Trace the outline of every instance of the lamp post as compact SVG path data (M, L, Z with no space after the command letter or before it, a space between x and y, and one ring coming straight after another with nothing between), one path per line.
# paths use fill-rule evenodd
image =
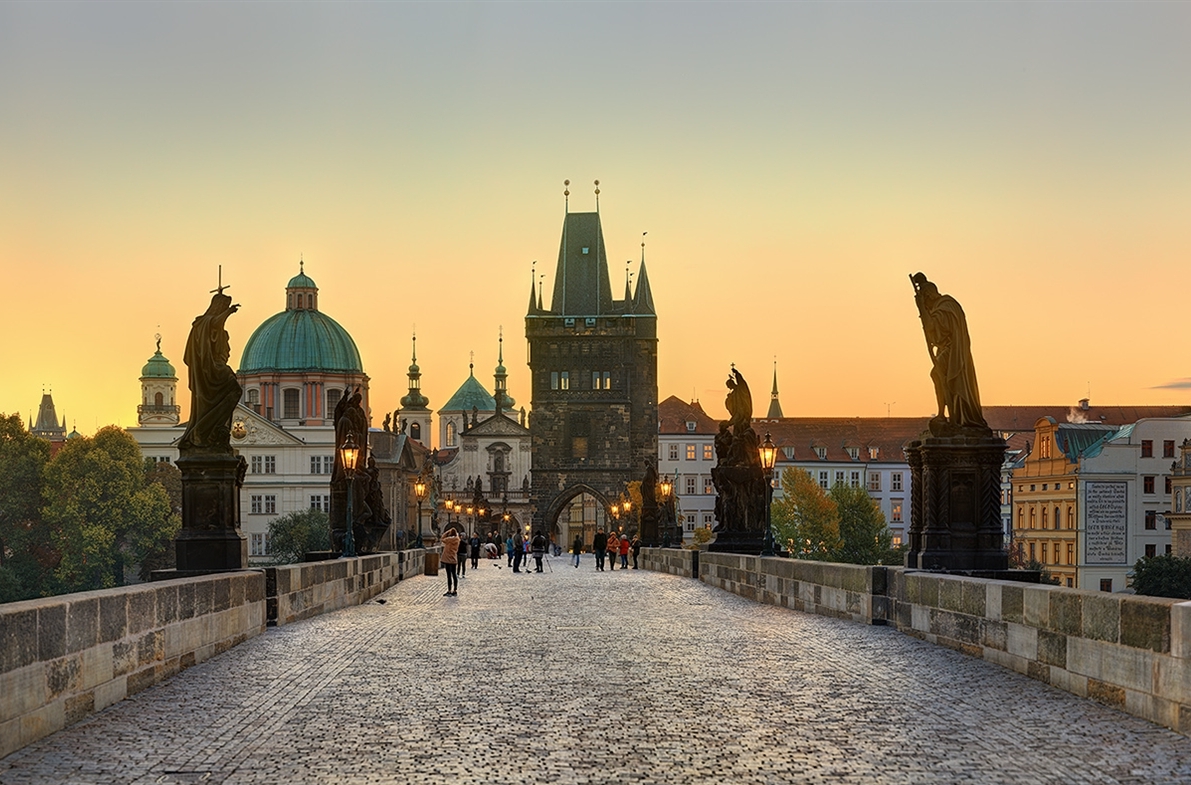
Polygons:
M763 547L760 556L765 556L775 556L775 545L771 520L771 506L773 491L773 470L776 460L777 449L767 432L765 438L759 449L761 464L766 473L767 481L765 515L766 533Z
M471 530L475 517L474 518L475 509L472 505L468 505L466 509L469 521L468 522L467 532L466 533L469 540L470 538Z
M353 503L354 489L354 479L359 457L360 449L355 443L353 434L349 431L345 440L339 450L347 481L347 515L342 556L353 559L356 555L353 529L354 519Z
M631 517L632 504L631 499L626 499L623 505L623 509L627 520L630 527L630 533L632 533L632 522Z
M665 518L665 524L663 528L663 540L662 547L667 548L671 547L671 541L669 503L673 489L673 484L667 476L663 476L660 480L659 487L662 498Z
M421 517L422 503L427 494L427 485L423 478L419 477L414 484L414 488L417 501L417 526L416 547L423 548L424 544L422 534L422 521Z
M452 507L455 515L455 525L459 525L459 520L463 508L461 504L457 503L453 503ZM448 525L452 525L451 524L450 520L448 516Z

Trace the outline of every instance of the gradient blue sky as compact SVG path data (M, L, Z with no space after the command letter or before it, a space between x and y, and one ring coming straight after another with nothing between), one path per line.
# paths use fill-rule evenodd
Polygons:
M498 326L504 325L511 392L529 401L522 335L532 259L551 286L562 216L562 180L572 180L571 209L592 210L591 180L601 179L601 208L615 292L648 230L648 262L660 319L660 393L699 398L719 415L728 363L745 369L761 409L776 354L787 415L933 414L928 362L906 274L922 269L967 309L984 403L1072 403L1089 392L1098 403L1182 403L1190 370L1181 357L1181 307L1191 251L1191 11L1189 3L9 3L0 4L0 267L7 285L0 362L0 411L29 413L48 384L60 408L84 433L109 422L134 424L139 372L160 324L165 354L179 367L189 321L203 309L219 263L244 309L229 322L235 360L255 325L283 307L283 288L302 254L321 289L321 307L354 334L372 378L374 412L395 408L404 390L410 331L417 324L425 390L437 408L464 379L471 349L482 380L490 386Z

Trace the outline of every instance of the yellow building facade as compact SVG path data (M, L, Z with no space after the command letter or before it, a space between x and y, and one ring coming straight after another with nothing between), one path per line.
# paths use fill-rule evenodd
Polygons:
M1012 559L1022 566L1033 563L1045 569L1064 586L1078 586L1078 546L1079 510L1077 485L1078 459L1070 459L1058 437L1059 425L1054 418L1047 416L1035 422L1035 444L1020 468L1013 473L1013 520Z

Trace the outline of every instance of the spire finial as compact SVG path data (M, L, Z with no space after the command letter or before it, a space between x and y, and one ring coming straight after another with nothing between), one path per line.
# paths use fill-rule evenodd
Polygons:
M474 377L474 350L469 352L469 375Z
M498 363L503 365L503 325L499 326L498 341Z
M300 253L300 274L304 274L304 263L303 254Z
M156 351L159 355L161 351L161 344L162 336L159 330L155 335L156 343Z
M598 179L594 181L595 188L596 210L597 214L599 211L599 196L600 192L599 185L599 181Z
M218 281L216 290L211 290L210 294L211 293L215 293L222 294L225 288L230 288L230 285L226 285L226 286L222 284L222 265L218 265Z
M645 259L645 245L646 247L645 236L649 233L646 231L642 231L641 254L641 262L644 263Z
M412 339L412 362L416 364L416 323L413 328Z
M569 178L564 181L564 209L566 213L569 213Z

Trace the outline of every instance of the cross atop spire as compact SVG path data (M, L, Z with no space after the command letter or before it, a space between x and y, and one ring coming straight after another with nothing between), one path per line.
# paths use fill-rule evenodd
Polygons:
M776 355L774 359L773 384L771 395L771 401L767 415L767 419L781 419L783 415L778 396L777 371L776 368L777 364Z
M211 293L215 293L222 294L225 289L230 287L230 285L222 285L222 265L218 265L218 281L216 290L211 290L210 294Z

